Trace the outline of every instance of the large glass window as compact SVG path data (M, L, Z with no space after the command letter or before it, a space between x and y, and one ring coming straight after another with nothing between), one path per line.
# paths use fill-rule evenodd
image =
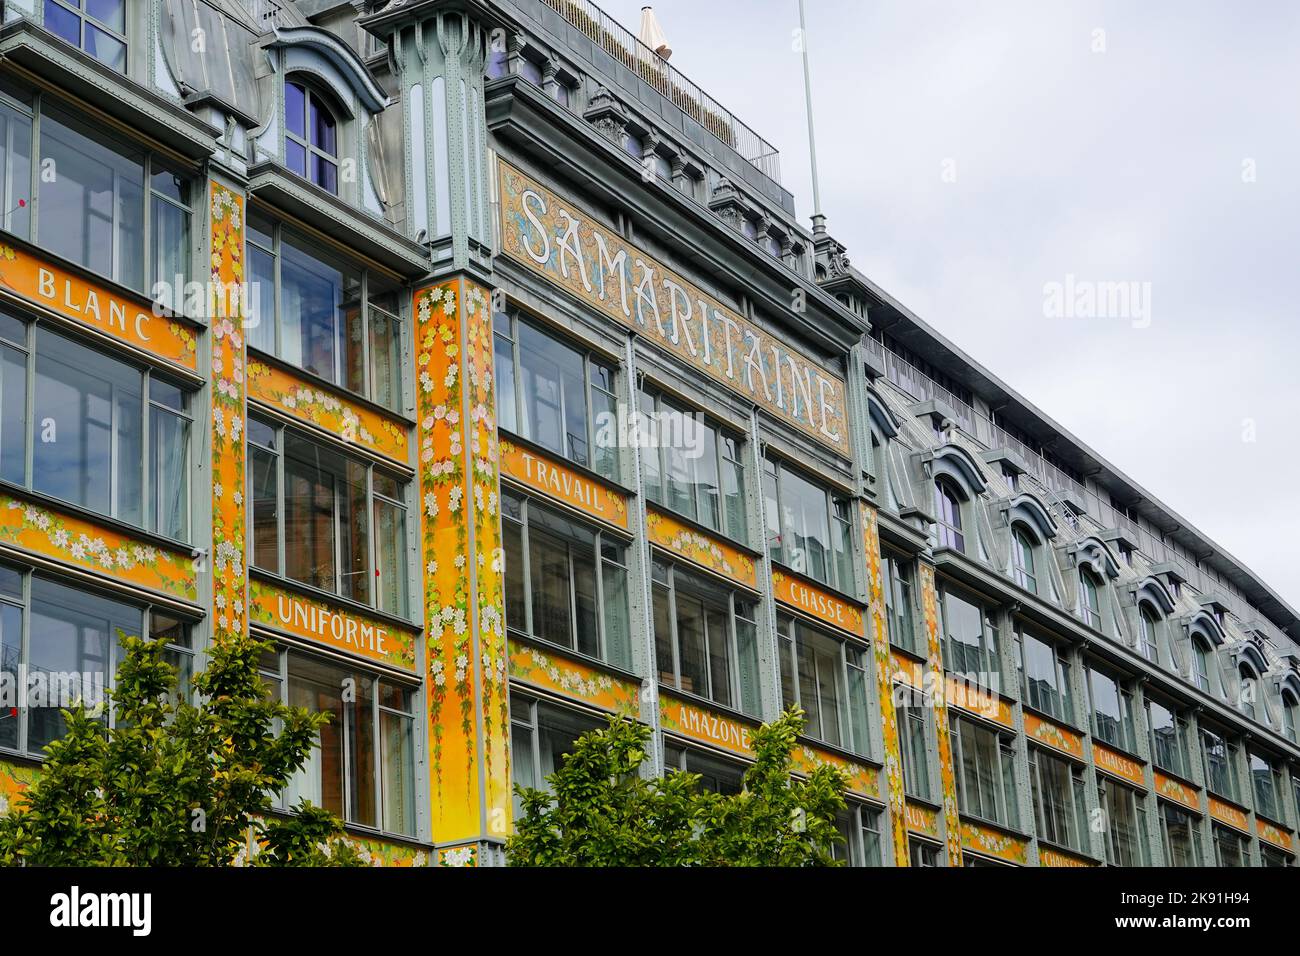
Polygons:
M501 495L507 624L510 629L628 670L631 666L631 655L626 552L623 540L526 497L504 489Z
M285 82L285 161L290 170L332 193L338 192L338 147L337 124L334 113L327 99L310 85L297 80Z
M805 734L848 751L865 754L868 748L866 689L866 670L868 659L866 650L806 624L800 620L782 615L778 619L778 641L783 708L798 703L806 712Z
M1280 798L1281 781L1280 772L1269 759L1254 751L1248 751L1249 768L1254 792L1256 813L1273 821L1281 821Z
M395 283L374 269L366 269L325 248L323 243L254 211L248 218L248 260L249 288L248 345L396 411L402 409L401 332Z
M696 750L664 743L664 763L666 772L686 772L700 775L699 788L704 792L731 795L739 794L744 788L745 765L704 754Z
M550 791L549 777L562 766L563 758L572 751L574 742L583 734L596 729L603 723L588 714L549 704L515 692L510 699L511 737L511 768L513 784L545 791ZM520 799L515 796L515 816L520 816L522 811Z
M946 547L965 553L965 536L963 530L961 503L961 496L949 481L938 479L934 485L934 496L937 542L939 547Z
M1017 624L1017 639L1020 645L1017 660L1020 669L1022 692L1027 705L1043 713L1068 723L1074 723L1076 719L1072 700L1068 652L1065 648L1038 636L1021 624Z
M84 0L84 5L78 0L44 0L44 24L45 28L118 72L125 73L127 64L126 21L126 0Z
M122 641L129 636L148 635L167 644L165 658L178 672L180 693L185 693L193 672L193 647L188 623L161 612L74 587L46 576L0 565L0 747L36 755L68 731L61 711L81 701L98 714L106 727L110 720L109 699L115 672L123 657Z
M814 579L848 593L855 591L852 557L852 507L849 498L815 484L800 473L773 459L765 459L763 479L768 549L772 559Z
M507 313L497 313L494 319L498 425L501 429L517 434L573 462L612 479L618 479L617 430L613 424L617 405L615 366L566 343L532 323Z
M283 806L292 808L302 797L353 824L409 836L414 835L416 823L414 735L415 688L355 667L338 666L311 655L288 651L282 664L287 704L330 714L330 721L319 730L317 741L301 770L291 779L283 795Z
M900 755L903 767L904 790L907 795L926 800L933 799L930 780L929 739L927 727L927 707L920 702L898 708L897 719L900 730Z
M1098 795L1105 840L1106 858L1109 865L1129 867L1149 865L1145 826L1145 812L1142 795L1137 791L1102 776L1098 777Z
M1193 665L1193 678L1198 689L1207 694L1211 692L1210 674L1211 670L1211 652L1208 644L1200 636L1192 636Z
M927 656L928 648L922 647L920 637L914 625L913 606L912 561L886 549L882 554L881 572L886 608L886 623L890 644L921 656Z
M1151 737L1153 761L1157 767L1186 779L1190 777L1188 762L1187 737L1188 729L1186 719L1158 700L1147 698L1147 716Z
M1081 851L1087 850L1086 801L1083 768L1045 751L1031 747L1028 752L1029 772L1037 835L1041 839L1059 846Z
M44 94L33 96L9 87L10 98L0 98L0 131L6 135L2 149L4 194L12 209L4 214L6 228L83 267L141 293L153 295L164 307L178 309L189 270L192 191L191 179L160 156L103 132L103 124L93 124L47 101ZM38 163L32 164L32 127L39 128ZM33 231L28 207L33 196L38 217Z
M407 593L405 485L387 472L285 427L250 416L248 431L248 486L252 502L253 566L405 618L408 614Z
M750 714L759 715L758 656L755 620L756 602L677 565L655 560L652 571L655 641L660 683Z
M1261 857L1261 863L1262 867L1281 868L1295 866L1295 858L1283 850L1261 843L1260 847Z
M1097 666L1091 666L1088 672L1093 734L1101 741L1131 752L1136 749L1136 738L1132 705L1132 694L1117 676Z
M1246 867L1250 865L1249 858L1249 842L1246 836L1221 825L1213 824L1212 831L1217 863L1218 867L1231 868Z
M1231 801L1240 802L1241 798L1237 770L1237 746L1225 737L1203 726L1201 732L1202 753L1207 786L1210 791Z
M86 509L183 541L189 539L189 449L191 425L188 393L156 373L128 363L54 332L41 323L29 324L0 313L0 477ZM30 479L26 467L29 448L31 460ZM28 415L29 381L32 413Z
M1013 737L960 717L953 717L950 729L954 760L957 771L957 787L959 806L963 812L1003 826L1014 827L1018 826L1018 816L1015 785Z
M654 440L644 453L642 463L645 473L645 490L648 498L711 529L743 541L746 537L744 478L740 439L715 427L699 415L676 405L662 396L643 391L639 397L644 427L649 427Z
M1201 865L1200 830L1199 818L1173 804L1160 801L1161 834L1166 865L1174 867L1196 867Z
M948 669L973 682L996 689L1001 677L997 630L984 607L979 601L946 583L941 584L941 607Z
M845 841L832 846L833 857L850 867L877 867L882 865L881 856L880 811L849 799L847 808L836 815L836 824Z

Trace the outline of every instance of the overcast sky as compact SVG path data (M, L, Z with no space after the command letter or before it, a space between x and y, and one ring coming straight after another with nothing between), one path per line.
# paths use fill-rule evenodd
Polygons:
M1095 1L806 0L823 207L831 233L848 247L853 264L1039 407L1252 568L1294 607L1300 607L1298 487L1284 476L1300 471L1295 437L1300 389L1300 2ZM654 5L678 68L780 150L783 179L806 226L812 207L800 57L791 48L798 21L797 0L660 0ZM1072 274L1078 280L1150 283L1150 319L1046 317L1043 286ZM638 0L602 0L601 6L635 32L641 19Z

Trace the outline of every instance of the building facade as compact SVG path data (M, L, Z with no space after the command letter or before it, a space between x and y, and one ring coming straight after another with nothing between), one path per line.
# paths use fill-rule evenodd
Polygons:
M1300 809L1300 656L1296 612L1247 568L955 348L856 269L822 223L802 228L770 144L586 0L101 0L5 0L0 37L0 603L0 810L39 774L41 750L62 732L55 691L111 688L120 632L164 639L182 676L200 667L210 642L247 630L276 642L262 669L272 694L334 715L290 793L333 809L376 863L500 864L513 813L512 782L540 786L577 734L621 712L654 728L652 772L697 771L712 789L739 789L754 727L796 702L809 714L796 766L839 765L850 783L840 853L852 865L1294 865Z

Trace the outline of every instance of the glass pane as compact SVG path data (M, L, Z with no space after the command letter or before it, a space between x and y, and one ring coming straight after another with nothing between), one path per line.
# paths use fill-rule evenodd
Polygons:
M0 102L0 169L6 173L0 180L0 226L23 238L30 237L31 195L31 119Z
M350 723L348 711L353 705L343 703L343 681L351 676L348 672L303 655L290 654L288 668L288 701L290 705L328 714L331 718L318 732L317 746L313 747L300 771L290 780L285 792L285 804L291 808L302 798L341 817L345 814L344 800L347 757L345 721Z
M46 29L73 45L80 47L80 30L81 22L78 16L53 0L45 0L44 25Z
M365 466L330 450L290 434L285 440L285 506L286 540L294 543L286 552L286 574L294 579L365 603L369 603L369 576L368 569Z
M728 610L720 607L709 607L706 612L706 619L712 699L718 703L728 707L733 706L731 645Z
M739 462L724 459L722 467L722 491L725 509L726 533L735 538L743 540L747 537L747 527L744 496L743 467Z
M794 570L808 574L821 582L828 582L830 574L829 558L831 542L826 493L793 471L783 470L781 477L781 521L788 538L785 543L789 563Z
M16 691L21 685L19 681L19 665L22 636L22 610L11 604L0 604L0 674L0 678L13 696L0 700L0 747L15 749L19 746L18 732L19 700Z
M680 687L684 691L702 696L708 696L708 682L707 671L708 661L704 625L704 606L698 599L678 593L676 603L678 646L680 661Z
M252 535L253 539L252 560L253 565L276 573L280 572L278 556L278 489L277 456L267 450L249 445L249 493L253 503Z
M383 828L387 831L409 835L415 833L415 768L412 718L381 710L380 720L383 802Z
M247 248L250 268L250 281L246 290L247 302L247 313L245 324L248 346L275 355L275 259L271 253L250 243Z
M563 541L530 524L529 535L533 628L534 635L563 647L573 647L570 589L570 577L568 549Z
M190 214L172 203L155 196L151 205L151 221L152 267L150 279L150 290L155 301L173 311L180 312L184 305L184 292L189 260L189 226Z
M125 34L125 0L85 0L85 9L88 14L118 34Z
M660 682L677 687L673 658L671 593L667 587L657 584L652 587L653 621L657 663Z
M374 826L378 825L376 795L374 679L365 675L349 674L356 699L344 703L348 719L347 736L348 755L347 770L349 789L349 820L363 825Z
M304 87L297 83L291 83L285 84L285 99L286 127L288 131L301 138L306 139L306 93Z
M517 402L513 348L513 342L509 339L497 334L494 338L495 371L497 391L496 396L498 428L513 432L518 432L517 415Z
M189 478L188 459L189 423L187 419L171 413L156 405L150 405L150 477L153 506L150 518L155 532L180 540L188 539L188 488Z
M383 311L371 309L369 322L372 399L387 408L401 411L402 405L401 327L398 320Z
M85 51L118 72L125 72L126 66L126 44L88 22L85 26Z
M328 110L320 101L314 93L310 98L309 105L309 119L311 126L311 142L313 146L332 156L337 154L335 135L336 125L333 117Z
M337 193L338 184L337 179L337 165L313 152L310 157L311 169L310 180L331 193Z
M584 391L584 359L579 353L524 323L519 323L521 386L525 408L524 432L526 437L583 465L587 465L586 401Z
M375 510L376 572L375 582L379 608L389 613L404 617L408 613L407 578L405 565L406 547L406 509L383 500L376 500L374 506Z
M631 641L627 594L627 574L625 569L608 561L602 561L605 638L607 661L617 667L631 669Z
M502 519L504 569L503 573L506 605L505 609L506 623L509 628L523 632L527 631L525 580L525 569L522 544L522 530L520 524L514 520Z
M574 548L572 564L574 585L574 595L577 624L577 650L592 657L600 657L600 637L598 623L598 603L594 552L579 551Z
M27 412L27 386L26 353L6 345L0 345L0 478L18 484L25 484Z
M737 617L736 623L738 666L738 676L740 687L739 709L748 714L756 715L760 712L758 657L756 628L754 622Z
M286 233L282 241L280 313L281 321L281 358L338 385L344 381L345 350L350 353L360 347L343 334L342 313L347 309L356 308L360 287L359 272L345 264L314 251L305 241Z

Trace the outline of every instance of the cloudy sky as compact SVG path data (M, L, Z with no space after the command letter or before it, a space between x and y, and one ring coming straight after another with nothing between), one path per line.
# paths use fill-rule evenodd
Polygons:
M1300 468L1294 435L1300 402L1300 23L1300 3L1180 0L1048 3L1041 0L806 0L823 205L832 234L847 245L855 265L1018 391L1250 566L1294 607L1300 607L1300 562L1295 561L1300 491L1284 477ZM780 149L783 177L806 224L812 205L800 59L791 47L798 20L797 0L660 0L654 5L678 68ZM1044 285L1075 279L1150 283L1150 320L1046 317ZM640 20L639 0L602 0L601 6L635 32Z

